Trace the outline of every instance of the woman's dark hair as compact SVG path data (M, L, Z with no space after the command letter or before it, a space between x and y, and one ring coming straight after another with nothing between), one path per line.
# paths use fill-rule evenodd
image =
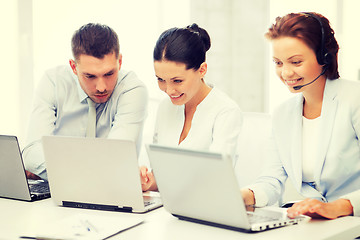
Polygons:
M335 38L333 30L330 25L329 20L320 14L312 12L307 13L291 13L281 17L277 17L275 22L269 29L265 36L267 39L272 40L281 37L293 37L301 40L314 51L317 56L318 63L321 65L325 65L326 69L325 74L327 78L331 80L339 78L338 65L338 56L339 46ZM322 60L327 52L325 64Z
M79 28L73 35L71 42L73 56L77 61L82 53L83 54L95 57L101 59L106 55L114 52L117 59L119 55L119 42L118 37L115 31L108 26L100 24L89 23Z
M206 57L206 53L209 49L211 45L210 38L206 30L205 30L194 23L195 24L190 25L185 28L172 28L167 30L162 33L157 41L155 46L153 55L154 61L163 61L163 60L183 63L186 65L186 69L192 69L197 70L203 62L205 62Z

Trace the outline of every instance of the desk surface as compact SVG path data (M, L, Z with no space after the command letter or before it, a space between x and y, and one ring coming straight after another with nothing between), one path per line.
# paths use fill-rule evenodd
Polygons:
M354 217L345 217L334 220L313 220L295 225L266 231L259 233L245 233L179 220L171 215L163 207L145 214L136 214L134 215L144 217L144 223L121 233L109 239L121 239L125 240L130 239L155 239L159 240L178 239L218 239L224 240L231 239L265 239L269 240L274 239L290 239L294 240L299 239L325 239L329 240L334 239L342 239L340 240L353 239L360 235L360 218ZM78 209L61 207L56 206L51 199L42 200L37 202L26 202L0 198L0 239L19 239L19 236L52 221L56 221L65 217L80 213L93 214L99 216L118 216L122 218L125 216L132 217L134 214L93 210Z

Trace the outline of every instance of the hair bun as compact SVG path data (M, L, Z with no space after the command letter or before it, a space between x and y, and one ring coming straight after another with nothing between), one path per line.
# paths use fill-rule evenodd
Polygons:
M186 29L190 30L189 31L199 35L204 45L205 51L208 51L210 49L211 45L210 37L206 30L200 27L195 23L192 24L187 26Z

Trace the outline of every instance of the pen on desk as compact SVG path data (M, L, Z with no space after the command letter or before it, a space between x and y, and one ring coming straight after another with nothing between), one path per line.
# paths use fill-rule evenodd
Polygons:
M58 238L44 237L37 237L36 240L65 240L63 239Z
M84 227L85 227L87 231L93 231L97 232L97 230L94 225L87 220L82 220L81 222Z
M27 239L42 240L64 240L59 238L43 237L38 237L40 236L36 237L24 236L20 236L21 239Z

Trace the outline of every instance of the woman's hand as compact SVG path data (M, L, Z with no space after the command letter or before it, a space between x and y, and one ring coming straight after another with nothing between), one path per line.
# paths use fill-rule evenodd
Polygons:
M141 166L140 169L140 174L142 189L142 191L157 191L157 186L153 173L148 171L148 168L145 166Z
M353 208L349 200L343 199L339 199L332 202L325 203L315 199L306 199L302 201L297 203L296 203L290 208L287 211L289 217L294 218L299 215L304 214L302 215L307 215L313 218L321 218L334 219L343 216L353 215Z

